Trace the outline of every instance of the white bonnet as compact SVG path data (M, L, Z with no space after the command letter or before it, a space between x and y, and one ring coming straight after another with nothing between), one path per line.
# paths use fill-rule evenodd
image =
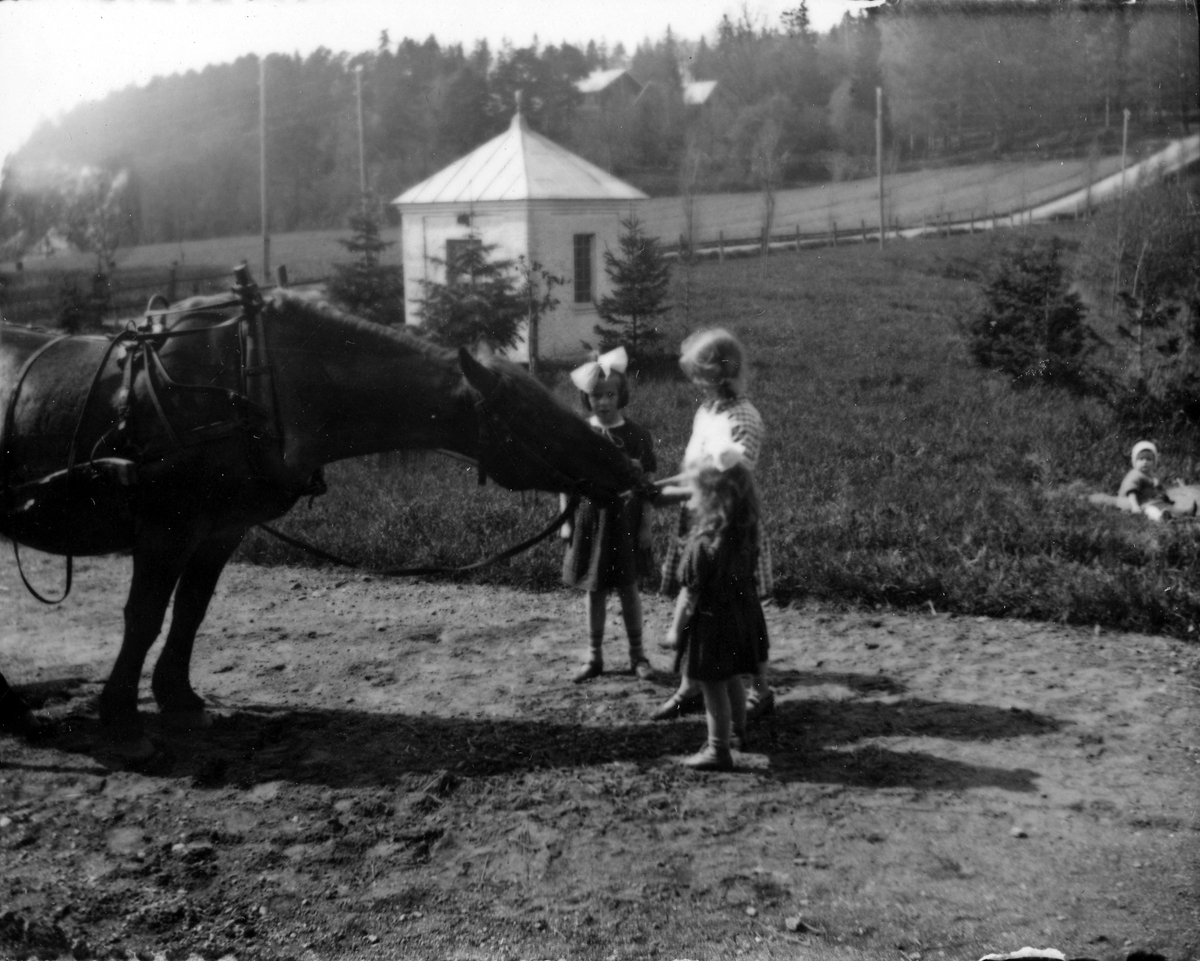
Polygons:
M1132 447L1131 457L1131 461L1136 467L1136 462L1139 454L1145 451L1150 452L1157 461L1159 455L1155 444L1149 441L1140 441Z

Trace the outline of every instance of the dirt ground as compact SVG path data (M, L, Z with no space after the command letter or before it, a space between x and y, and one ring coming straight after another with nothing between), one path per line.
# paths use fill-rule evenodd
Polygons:
M647 597L647 632L660 677L645 683L630 675L614 601L606 650L612 673L580 687L568 680L583 655L583 596L415 581L384 581L332 570L229 568L197 641L192 678L217 718L210 732L178 735L158 727L145 678L142 702L161 755L134 771L105 750L94 702L118 648L128 559L79 560L70 599L47 608L25 594L10 555L0 565L0 667L54 725L48 737L32 743L0 736L0 957L335 958L789 958L972 959L1029 945L1105 961L1147 949L1174 961L1200 957L1200 645L1050 625L921 614L768 610L778 711L756 728L734 774L697 774L675 763L704 740L700 716L653 724L647 716L675 685L658 645L669 614L665 600ZM26 556L26 573L47 592L61 583L62 559Z

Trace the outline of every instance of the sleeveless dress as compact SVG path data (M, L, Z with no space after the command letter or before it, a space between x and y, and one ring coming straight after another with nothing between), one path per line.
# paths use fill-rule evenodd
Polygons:
M637 538L645 505L639 497L622 498L615 506L606 507L586 498L581 501L574 518L571 537L564 556L562 578L565 585L591 591L609 590L637 581L640 576L647 576L654 566L649 551L638 548ZM627 418L622 425L606 429L591 425L624 451L627 456L638 461L647 475L657 471L651 433Z
M699 681L718 681L745 674L754 674L761 662L767 660L769 646L767 628L756 588L757 550L752 542L739 550L730 547L727 539L714 551L707 538L689 537L679 562L678 579L696 598L696 607L683 632L681 649L677 654L675 668L688 678Z

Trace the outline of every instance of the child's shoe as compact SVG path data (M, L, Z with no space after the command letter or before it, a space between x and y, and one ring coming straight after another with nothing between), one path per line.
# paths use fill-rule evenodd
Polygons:
M602 661L598 660L591 660L580 669L576 673L573 678L573 683L579 684L603 674L604 670Z
M677 691L652 714L652 720L661 721L671 720L692 713L698 713L704 710L703 694L698 691L694 694L682 695Z
M729 771L734 768L729 747L719 747L707 742L700 751L682 760L682 764L698 771Z
M746 705L746 713L747 721L755 721L774 712L775 700L774 694L769 688L765 693L760 695L757 690L752 689L747 696Z
M648 659L644 657L634 659L631 667L632 671L640 680L650 680L654 674L653 668Z

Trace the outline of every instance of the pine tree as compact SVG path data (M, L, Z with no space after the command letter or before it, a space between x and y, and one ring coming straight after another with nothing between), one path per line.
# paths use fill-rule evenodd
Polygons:
M425 295L418 309L425 333L436 342L448 347L471 346L484 339L495 348L510 348L516 344L521 324L528 315L527 297L518 289L513 260L489 260L497 245L485 245L473 233L466 241L451 248L446 261L432 257L433 262L446 267L447 283L422 280Z
M644 233L640 221L633 216L621 220L620 255L605 250L605 269L613 288L613 294L602 297L596 308L604 323L593 328L600 340L600 351L606 351L623 344L632 359L646 359L655 353L663 335L654 322L671 307L666 300L670 282L670 265L663 254L659 240Z
M354 262L347 264L333 264L334 276L327 284L330 298L353 314L383 325L404 324L404 288L402 267L380 264L381 254L394 243L381 239L378 219L373 211L373 206L367 203L361 211L349 218L353 234L350 240L339 239L339 243L358 256Z

